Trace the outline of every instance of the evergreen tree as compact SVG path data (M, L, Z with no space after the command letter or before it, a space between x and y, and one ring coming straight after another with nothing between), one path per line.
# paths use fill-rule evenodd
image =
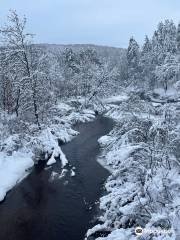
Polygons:
M174 21L166 20L164 21L166 22L160 22L157 29L154 33L152 40L153 54L154 60L153 58L154 63L158 65L162 64L168 54L174 54L176 51L176 27L173 22Z
M138 87L139 83L139 75L140 67L139 69L140 53L139 46L135 39L132 37L131 36L129 43L129 45L127 51L127 55L128 73L128 83L129 85Z
M152 44L147 35L146 34L145 39L142 49L141 54L142 56L150 53L152 49Z
M127 55L128 65L133 68L137 68L138 67L139 59L139 46L135 39L132 37L131 36L129 43L129 45L127 51Z
M152 46L152 44L147 35L145 38L145 40L142 49L140 58L140 62L141 74L140 78L142 79L142 84L144 88L145 89L149 88L151 89L153 88L155 83L154 84L155 78L153 72L153 71L155 68L154 64L153 63Z

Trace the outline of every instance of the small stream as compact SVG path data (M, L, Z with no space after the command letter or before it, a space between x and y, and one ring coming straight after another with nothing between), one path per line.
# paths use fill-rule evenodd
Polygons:
M6 199L0 206L0 240L83 240L85 234L88 229L93 226L93 220L97 213L97 206L96 202L102 194L103 190L103 184L109 174L96 160L100 150L97 140L100 137L108 133L113 127L113 121L107 118L99 116L94 122L76 125L76 129L81 133L69 143L62 146L62 150L66 155L70 165L66 166L68 170L64 177L52 180L51 176L53 171L59 173L61 172L60 167L60 162L58 162L48 169L43 162L37 165L33 170L31 174L9 193ZM74 177L70 176L72 167L75 167L75 171L76 175Z

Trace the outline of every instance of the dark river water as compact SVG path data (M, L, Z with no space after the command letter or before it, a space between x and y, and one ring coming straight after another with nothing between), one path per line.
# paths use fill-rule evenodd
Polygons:
M64 177L52 179L52 172L61 173L59 161L49 169L42 163L35 167L30 175L9 193L6 199L0 206L0 240L82 240L88 228L93 226L93 219L97 213L97 204L94 203L99 199L103 192L103 184L108 176L107 170L102 167L96 160L100 150L97 140L101 136L106 134L112 129L113 125L112 120L102 117L98 117L94 122L79 124L75 128L81 133L68 144L62 146L63 151L66 155L69 162L68 170ZM76 176L70 177L71 169L74 165Z

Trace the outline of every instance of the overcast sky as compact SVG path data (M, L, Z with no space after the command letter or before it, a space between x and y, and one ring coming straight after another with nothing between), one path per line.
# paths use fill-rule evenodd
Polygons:
M0 19L1 23L5 20L9 9L16 9L19 14L25 14L28 19L28 30L36 34L35 41L43 43L60 43L64 44L71 43L92 43L101 45L105 45L121 47L126 47L129 39L132 35L136 38L138 42L142 43L145 35L146 34L151 36L158 22L165 19L173 19L176 24L180 21L180 0L0 0Z

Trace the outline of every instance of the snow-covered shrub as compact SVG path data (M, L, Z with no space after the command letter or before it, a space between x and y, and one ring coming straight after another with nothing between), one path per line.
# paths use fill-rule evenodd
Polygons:
M146 102L136 103L134 98L134 102L130 101L110 109L107 113L108 116L115 117L116 125L112 131L106 136L101 137L99 142L104 150L101 161L111 169L111 176L109 177L105 186L107 194L100 199L100 208L102 212L100 219L102 223L101 228L109 231L111 229L112 233L106 237L98 239L126 239L126 235L122 235L122 231L129 233L128 239L136 239L135 229L138 225L144 228L153 230L162 229L169 231L169 233L163 235L149 234L143 234L142 240L177 239L180 220L179 215L179 205L180 197L179 193L180 185L180 175L179 152L178 148L180 141L180 130L178 116L179 112L174 110L178 108L178 103L173 105L169 103L160 106L159 115L154 115L154 110L156 107L151 104L147 103L151 110L146 106ZM142 100L136 98L138 102ZM127 107L128 103L132 106Z

